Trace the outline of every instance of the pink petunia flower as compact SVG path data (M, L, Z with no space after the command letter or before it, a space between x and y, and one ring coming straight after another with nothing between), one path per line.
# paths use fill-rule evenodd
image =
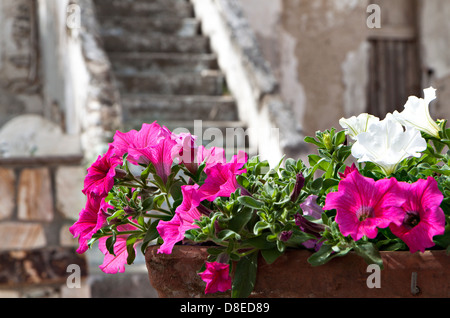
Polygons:
M134 165L152 163L155 167L157 175L161 177L165 183L171 171L171 167L175 158L179 156L180 148L177 140L177 136L172 133L167 127L161 126L155 121L151 124L144 123L139 131L132 130L126 133L116 131L112 145L114 154L118 156L122 156L127 153L127 160Z
M128 153L128 159L131 163L136 164L141 163L141 158L142 154L141 152L150 147L156 146L160 141L165 139L169 135L170 137L170 132L162 127L155 121L151 124L144 123L139 131L133 130L125 133L118 131L115 133L114 140L112 144L117 154L122 156L123 154Z
M110 205L104 202L103 198L91 195L89 195L86 204L85 208L81 211L78 219L69 229L74 238L78 237L78 241L79 245L77 252L81 254L87 251L88 247L87 243L92 237L103 225L106 221L106 217L104 212Z
M206 282L205 294L209 294L219 292L224 292L232 288L232 280L229 273L229 264L225 264L216 262L206 262L206 269L202 273L198 273L203 281Z
M216 164L222 164L226 163L225 149L218 147L205 148L204 146L199 146L199 149L197 157L199 163L205 162L205 168L208 168L215 165Z
M386 228L392 223L401 224L403 217L402 205L406 200L403 193L395 178L376 180L362 176L358 171L353 171L340 181L337 192L332 192L327 195L324 208L326 210L336 209L336 221L339 226L341 233L345 236L350 235L356 241L365 236L372 239L376 237L379 228Z
M84 187L82 191L85 195L91 194L100 197L106 197L108 193L112 188L114 184L114 178L116 174L116 170L115 169L117 166L123 164L121 158L114 155L112 146L110 146L107 152L103 156L99 156L95 162L87 169L87 174L84 181Z
M407 198L406 202L401 207L404 213L401 225L393 224L390 227L392 233L404 241L410 249L411 253L418 251L424 252L426 248L434 246L433 236L444 234L445 228L445 216L443 210L439 207L443 199L443 195L438 188L437 182L433 177L429 176L426 180L421 179L412 184L404 182L399 183Z
M214 201L218 197L228 197L240 187L235 176L246 172L246 169L242 169L247 159L247 155L242 152L234 156L230 162L223 164L218 163L210 166L205 169L207 177L204 184L200 188L203 198L209 201Z
M193 175L198 171L199 165L205 162L205 169L217 163L226 163L225 150L219 147L215 147L207 148L202 145L198 146L197 147L195 143L196 137L188 133L180 133L175 139L177 142L177 147L179 150L179 154L176 156L180 163L184 165Z
M108 274L123 273L125 270L125 266L127 263L128 254L127 247L127 240L130 235L119 235L116 237L116 241L114 245L114 255L110 254L106 246L106 242L109 237L103 237L99 239L99 248L101 252L105 255L103 263L99 267L103 272ZM118 226L118 231L124 231L135 230L136 228L129 224L126 224ZM136 252L136 247L135 247L138 242L136 242L133 247Z
M177 151L176 158L178 159L179 163L184 165L192 174L195 174L198 168L199 163L197 161L197 155L199 148L195 143L196 136L192 135L189 133L179 133L174 140L178 143L177 144L176 148L180 150Z
M191 229L197 228L199 227L193 223L197 220L200 220L202 214L198 209L201 201L199 189L199 185L186 185L181 187L183 197L183 201L176 209L174 217L169 221L160 221L157 227L159 233L164 242L158 250L158 253L171 254L174 245L178 242L184 239L185 232Z
M355 164L356 163L352 163L352 165L350 167L348 166L345 167L344 173L339 173L340 178L343 179L352 172L354 171L358 171L358 169Z

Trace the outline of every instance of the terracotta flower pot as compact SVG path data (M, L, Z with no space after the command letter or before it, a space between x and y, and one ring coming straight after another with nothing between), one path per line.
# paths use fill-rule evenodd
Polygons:
M353 297L381 297L385 298L402 297L427 297L442 298L450 297L450 256L446 255L445 251L428 251L424 253L396 252L381 252L384 263L384 269L378 271L370 269L365 261L358 255L351 253L343 257L335 258L326 264L318 267L312 267L306 260L312 253L306 250L289 250L272 264L266 264L263 259L259 259L258 271L256 284L251 297L266 298ZM191 246L179 246L174 247L173 253L169 255L157 253L158 246L152 246L147 249L145 256L151 284L158 292L160 298L193 298L216 297L230 297L230 293L219 293L211 295L204 295L205 284L197 274L207 256L207 247Z

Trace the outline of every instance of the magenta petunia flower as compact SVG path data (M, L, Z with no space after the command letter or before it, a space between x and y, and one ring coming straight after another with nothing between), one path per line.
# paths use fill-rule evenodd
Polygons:
M350 167L348 166L345 167L344 173L339 173L340 178L342 179L344 178L349 174L354 171L358 171L358 169L355 164L356 163L352 163L352 165Z
M128 153L128 149L131 147L137 147L136 143L137 137L135 136L139 133L135 130L131 130L125 133L117 130L113 138L114 139L111 145L114 149L113 151L116 156L123 157L124 153Z
M75 239L77 236L79 245L77 252L81 254L87 251L88 247L87 243L98 230L103 226L106 221L106 217L104 212L110 205L104 202L103 198L95 196L89 195L86 204L85 208L80 212L78 220L69 228L69 230Z
M407 198L405 203L401 207L404 213L401 225L393 224L390 227L392 233L404 241L410 249L411 253L418 251L424 252L426 248L434 246L433 236L444 234L445 228L445 216L443 210L439 207L443 199L443 195L438 188L437 181L431 176L426 179L420 179L416 182L412 184L404 182L399 183Z
M114 255L110 254L106 246L106 242L109 237L103 237L99 239L99 248L101 252L105 255L103 263L99 267L103 272L108 274L123 273L125 270L125 266L127 263L128 254L127 247L127 240L130 235L119 235L116 237L116 241L114 245ZM129 224L126 224L118 226L118 231L126 231L135 230L136 228ZM137 241L134 245L135 252L136 248Z
M240 187L235 176L246 172L246 169L241 169L245 163L247 158L245 153L241 153L234 156L230 162L223 164L218 163L210 166L205 169L207 177L204 184L200 188L203 198L209 201L214 201L218 197L228 197Z
M406 200L403 193L395 178L376 180L362 176L358 171L353 171L340 181L337 192L332 192L327 195L324 208L326 210L336 209L336 221L339 226L341 233L345 236L349 235L356 241L365 236L372 239L376 237L379 228L386 228L392 223L401 224L403 217L403 213L401 206Z
M199 187L196 183L195 185L186 185L181 187L183 197L183 201L176 209L174 217L169 221L160 221L157 227L159 233L164 242L158 250L158 253L171 254L174 245L178 242L184 239L185 232L191 229L197 228L199 227L193 223L201 218L202 214L198 209L201 201Z
M199 146L199 149L197 157L199 163L205 162L205 168L207 168L219 163L222 164L226 163L226 160L225 151L223 148L217 147L206 148L202 146Z
M231 277L229 273L229 264L225 264L216 262L206 262L206 268L204 272L198 273L203 281L206 282L205 294L209 294L219 292L224 292L232 288L232 281Z
M147 164L151 162L155 167L157 175L161 177L165 183L171 172L171 167L175 158L178 154L180 149L177 146L176 136L170 132L167 128L155 122L151 124L143 124L141 130L126 137L118 138L116 144L123 149L123 145L128 143L127 151L128 155L127 159L133 164Z
M176 148L178 151L173 150L176 155L177 160L178 159L179 163L184 165L192 174L195 174L198 169L199 164L197 160L197 156L199 148L195 143L196 136L192 135L189 133L181 133L176 136L175 140L177 143Z
M84 181L84 187L82 191L85 195L91 194L97 196L102 197L106 197L108 193L112 188L114 184L114 178L116 174L116 170L115 169L117 166L123 164L121 158L114 155L112 146L110 146L107 152L103 156L99 156L97 160L87 169L87 174Z

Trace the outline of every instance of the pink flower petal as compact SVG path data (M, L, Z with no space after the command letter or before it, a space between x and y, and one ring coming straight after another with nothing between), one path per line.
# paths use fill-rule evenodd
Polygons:
M79 237L78 241L79 245L77 252L81 254L87 251L88 247L87 242L91 239L93 234L95 233L102 227L106 220L106 217L101 209L104 204L102 198L94 196L89 196L85 207L80 213L79 218L69 229L74 238Z
M82 191L85 195L92 194L101 197L106 197L108 193L112 188L114 184L114 178L116 174L115 169L118 165L122 164L121 158L114 155L112 146L110 146L107 152L103 156L99 156L97 160L87 169L88 172L85 178L84 183L84 187Z
M128 255L126 243L129 235L118 235L116 239L116 243L114 245L114 251L115 255L110 254L106 246L106 242L109 237L104 237L99 239L99 248L101 252L105 255L103 263L99 267L102 271L108 274L114 274L118 272L123 273L125 270L125 266L127 262ZM135 228L131 225L122 225L117 228L121 231L134 230ZM136 252L135 245L134 247Z
M439 207L444 197L438 188L437 181L431 176L426 179L420 179L412 185L401 181L400 185L405 193L407 200L402 206L403 214L403 218L401 224L392 224L390 228L393 234L397 236L406 243L412 253L419 251L424 252L426 248L434 247L433 236L444 234L445 228L445 216L443 210Z
M379 228L384 228L388 226L393 222L400 223L402 218L402 212L400 208L405 199L401 190L397 184L397 180L393 178L389 179L376 180L362 176L357 170L348 174L345 178L340 181L338 188L338 192L329 193L326 198L324 209L329 210L336 209L336 220L343 235L346 236L350 235L356 241L365 236L369 238L375 238Z
M216 262L206 262L206 270L199 274L202 280L206 282L205 294L220 292L224 292L232 288L232 282L231 278L229 274L229 264L224 264Z
M174 217L169 221L160 221L157 227L159 233L164 242L158 250L158 253L171 254L174 245L178 242L184 239L185 231L199 227L193 223L200 219L202 215L197 208L200 203L200 193L198 192L199 186L197 185L192 185L182 186L183 201L176 209Z

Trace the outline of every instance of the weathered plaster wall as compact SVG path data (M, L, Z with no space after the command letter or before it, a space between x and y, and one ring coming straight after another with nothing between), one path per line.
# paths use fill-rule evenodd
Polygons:
M317 130L321 130L336 126L340 117L359 111L365 107L365 83L367 79L366 68L363 64L367 57L366 31L367 33L366 17L367 1L356 1L352 0L342 1L319 0L315 1L301 0L243 0L242 3L251 24L255 30L265 56L270 62L280 81L280 91L282 96L291 106L295 114L298 124L302 126L305 135L311 135Z
M39 53L36 34L37 32L37 25L33 15L35 8L32 1L26 0L8 1L10 0L0 0L0 114L0 127L13 117L24 113L43 114L43 107L39 61Z
M423 81L423 87L432 86L437 89L437 99L430 108L433 118L443 118L450 119L450 55L448 52L450 45L450 25L449 21L450 11L450 2L445 0L420 0L419 5L420 12L419 19L421 43L422 65L424 74Z

